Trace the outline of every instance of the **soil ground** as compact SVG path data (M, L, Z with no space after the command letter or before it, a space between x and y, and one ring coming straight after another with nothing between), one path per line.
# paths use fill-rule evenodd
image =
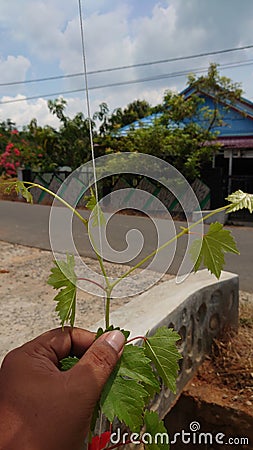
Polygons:
M223 406L227 406L241 410L253 417L253 306L252 295L245 292L240 292L239 326L237 334L228 332L223 339L214 341L211 355L207 357L195 376L187 387L186 392L194 397L201 396L209 401Z
M240 298L239 321L238 333L227 332L223 339L214 341L212 352L205 360L194 377L185 388L177 403L166 417L165 422L172 440L177 432L179 437L176 443L171 445L171 450L192 450L196 449L211 450L242 449L253 450L253 305L252 294L240 291ZM196 443L184 444L180 438L181 429L187 432L193 431L193 426L197 432L205 434L211 433L213 441L203 445L198 442L198 434L196 433ZM222 434L223 444L217 444L214 436ZM229 444L229 438L233 440L234 444ZM193 433L187 436L193 437Z

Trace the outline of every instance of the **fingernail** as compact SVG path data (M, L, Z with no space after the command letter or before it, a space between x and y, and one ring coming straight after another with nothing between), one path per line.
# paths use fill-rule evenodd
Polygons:
M108 343L110 345L118 352L121 350L125 342L125 337L122 332L118 330L114 330L105 334L105 339Z

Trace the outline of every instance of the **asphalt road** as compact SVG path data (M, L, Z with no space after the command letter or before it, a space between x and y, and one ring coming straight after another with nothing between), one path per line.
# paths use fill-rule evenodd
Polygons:
M0 240L43 249L51 250L49 231L50 206L34 205L20 202L0 201ZM126 263L131 264L136 263L157 247L157 234L154 226L149 219L144 217L123 215L118 214L113 216L109 223L107 237L109 242L118 253L128 250ZM94 252L88 238L88 233L80 221L75 218L72 224L65 228L66 218L70 218L67 208L59 207L55 209L53 226L50 230L50 234L55 250L65 252L73 252L73 243L79 253L83 256L94 257ZM227 254L225 270L240 274L240 289L253 293L253 227L225 227L231 230L237 243L240 255ZM167 272L176 274L186 250L187 237L183 236L178 242L172 262ZM133 245L128 247L126 240L127 231L138 229L143 235L145 244L143 250L139 252L138 257L132 259L131 263L128 262L132 251L138 253L140 244L142 240L138 232L129 236L129 240ZM158 218L158 224L162 234L169 229L170 236L174 234L173 223ZM162 250L159 265L163 268L172 257L173 247L169 250ZM177 232L184 223L175 222ZM88 213L82 210L80 215L87 217ZM68 239L68 235L73 236L73 241ZM122 263L126 255L122 252Z

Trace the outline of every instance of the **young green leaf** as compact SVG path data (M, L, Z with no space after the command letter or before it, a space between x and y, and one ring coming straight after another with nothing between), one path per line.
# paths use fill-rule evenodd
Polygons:
M70 324L73 328L75 319L76 293L76 288L77 287L70 283L69 284L66 288L62 289L61 290L55 297L54 299L57 303L55 310L58 314L60 318L61 322L62 327L63 326L69 321Z
M57 303L56 310L61 320L61 324L63 327L65 323L69 321L72 327L74 324L75 317L76 295L76 283L77 277L74 270L75 263L74 256L67 255L67 261L59 261L55 260L54 263L56 267L51 269L51 274L48 279L48 284L52 286L56 289L62 288L58 294L56 295L54 299Z
M227 211L229 212L233 212L244 208L248 209L252 214L253 210L253 194L244 193L243 191L239 190L237 190L237 191L231 194L226 198L231 204Z
M19 192L24 198L25 198L28 203L33 203L33 197L31 193L28 189L24 184L23 182L19 181L17 181L15 185L15 189L18 195Z
M90 189L90 194L89 196L85 196L84 199L87 200L86 205L85 205L87 209L89 209L91 211L94 209L97 203L97 202L93 189Z
M142 415L146 402L151 399L150 390L153 396L155 392L159 392L159 383L155 376L151 367L151 360L144 354L144 348L131 345L126 345L122 356L116 368L109 379L103 391L101 398L101 407L102 411L111 422L116 417L126 425L134 432L139 431L142 424Z
M117 368L111 375L102 393L100 401L101 410L111 423L116 416L121 422L124 422L129 427L132 432L139 432L142 425L142 415L145 404L145 400L147 393L142 385L135 380L123 378L117 374L118 370Z
M102 327L98 328L95 339L96 339L102 335L103 334L109 331L115 330L119 330L124 334L126 341L130 334L130 331L125 330L120 328L121 327L114 327L113 325L109 325L111 326L107 327L104 331Z
M2 191L7 194L10 194L16 187L16 185L17 181L9 181L7 182L2 182L0 183L0 187L1 191Z
M103 213L97 201L94 193L92 189L91 190L91 194L89 197L85 197L88 201L87 200L86 207L93 212L91 216L92 218L92 225L93 227L105 225L106 223L106 221Z
M230 231L223 229L223 225L217 222L211 224L207 233L204 235L202 240L198 239L194 241L190 249L190 254L195 264L194 267L195 272L198 270L202 262L207 269L218 278L219 278L225 263L224 254L228 252L239 254L236 244L232 235Z
M146 339L144 344L144 348L146 356L151 359L154 364L157 371L159 375L162 379L165 385L174 393L176 392L176 381L178 373L179 368L178 364L178 360L182 357L178 351L175 344L180 338L180 336L173 329L165 327L158 328L158 329L154 335Z
M15 190L17 194L21 194L26 200L29 203L33 203L33 197L31 193L27 187L26 187L22 181L14 181L16 182L12 182L8 183L4 190L7 194L11 193L11 191L15 189Z
M170 448L169 443L169 436L167 431L162 420L160 420L158 415L156 412L146 410L144 416L145 429L145 433L143 436L143 440L145 437L145 449L150 450L167 450Z
M125 346L120 365L118 375L125 377L130 378L136 381L139 381L154 388L155 392L159 392L159 383L153 372L150 364L151 360L145 356L144 349L143 347L138 347L130 344Z
M69 357L64 358L61 360L60 361L61 367L60 365L60 370L62 371L66 371L72 368L79 360L79 358L75 357L67 356Z

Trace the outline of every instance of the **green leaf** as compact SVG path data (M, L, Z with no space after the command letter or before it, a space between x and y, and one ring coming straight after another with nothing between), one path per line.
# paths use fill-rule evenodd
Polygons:
M74 269L75 263L74 256L67 255L67 261L59 261L55 260L54 263L56 267L51 269L51 274L48 279L48 284L53 286L55 289L64 288L56 295L54 299L57 303L56 310L61 320L61 324L63 327L65 323L69 321L72 327L74 324L75 317L76 295L76 282L77 278Z
M178 360L182 357L178 351L175 343L181 338L173 329L165 327L159 328L153 336L147 338L144 345L145 353L153 362L157 371L159 375L162 379L165 385L170 388L173 393L176 393L176 381L178 373L179 368L178 364Z
M91 190L91 194L88 198L87 196L85 197L88 201L87 200L86 206L88 209L92 211L92 226L94 227L98 226L102 226L106 224L106 221L103 213L97 201L94 193L92 189Z
M88 196L85 196L84 199L87 200L86 205L85 205L87 209L91 210L92 211L95 207L97 203L97 201L93 190L91 187L90 192L92 193Z
M79 360L79 358L75 357L67 356L69 357L64 358L61 360L60 361L61 367L60 365L60 370L62 371L66 371L72 368Z
M63 326L69 321L70 324L73 328L75 319L76 293L76 288L75 286L71 284L59 292L54 299L57 303L55 310L58 314L61 320L61 325Z
M24 184L23 182L17 180L15 188L16 192L21 194L26 200L29 203L33 203L33 197L31 193L28 189Z
M1 190L4 188L4 192L7 194L10 194L14 187L15 187L15 183L2 183L0 184Z
M227 211L229 212L233 212L244 208L248 209L252 214L253 210L253 194L245 193L241 190L237 190L237 191L231 194L226 198L231 204Z
M144 349L143 347L139 347L129 344L125 346L123 354L121 358L121 362L118 374L123 377L127 377L154 387L156 393L158 391L160 386L158 381L153 372L150 364L151 360L145 356Z
M144 348L126 344L122 357L107 383L101 397L101 410L105 414L109 421L113 421L114 417L125 423L133 432L139 431L143 421L142 416L145 405L151 397L149 391L150 389L152 394L159 391L159 384L151 368L151 360L144 354Z
M202 258L202 252L201 254L202 244L203 243L202 239L195 239L190 248L189 253L193 262L194 262L194 270L196 273L199 269L201 264Z
M169 437L168 432L164 425L163 421L159 419L159 417L157 413L153 411L145 411L144 419L145 427L145 432L143 436L145 447L145 449L152 450L167 450L170 448L169 441Z
M76 283L77 277L74 270L75 266L75 260L73 255L66 254L66 261L62 260L54 260L55 267L51 269L51 274L48 279L47 283L52 286L56 289L60 289L59 288L67 285L65 281L69 281L74 284Z
M198 270L202 262L206 268L218 278L220 277L221 271L223 269L225 262L224 253L229 252L239 254L236 244L230 230L225 230L220 223L216 222L211 224L207 233L204 235L202 240L198 239L194 241L190 249L190 254L195 264L194 268L195 272Z
M8 195L14 188L17 194L21 194L26 200L29 203L33 203L33 197L31 193L27 187L26 187L22 181L17 181L13 183L10 183L5 189L5 191Z
M109 331L116 330L122 331L121 332L124 334L126 341L130 334L130 331L125 330L120 328L121 327L114 327L113 325L109 325L111 326L107 327L104 331L102 327L98 328L95 339L96 339L102 335L103 334Z
M112 422L116 416L121 422L124 422L129 427L132 432L139 432L142 425L142 415L145 404L145 400L147 393L142 385L136 381L131 379L125 379L118 375L119 366L111 375L102 393L100 401L101 409L110 422Z

